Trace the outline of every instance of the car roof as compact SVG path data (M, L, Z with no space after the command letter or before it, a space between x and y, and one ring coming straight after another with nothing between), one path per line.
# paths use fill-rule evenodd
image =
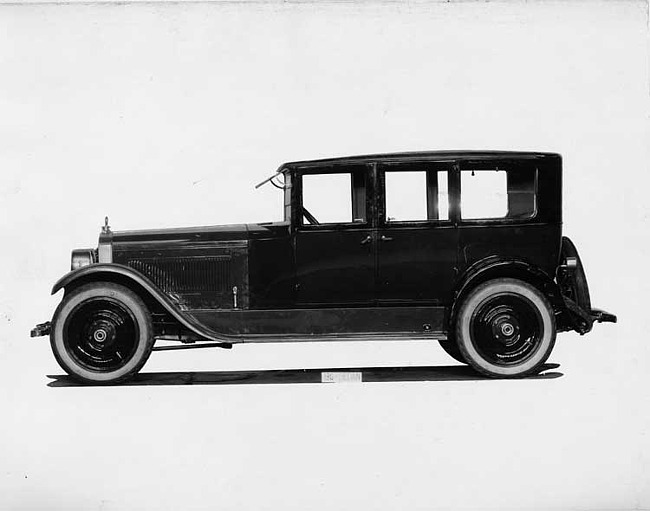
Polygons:
M388 153L350 156L289 162L285 163L280 167L280 171L302 167L313 167L352 163L410 162L421 161L441 161L461 159L480 159L491 160L528 159L561 158L561 154L548 152L516 151L472 150L446 150L444 151L431 151Z

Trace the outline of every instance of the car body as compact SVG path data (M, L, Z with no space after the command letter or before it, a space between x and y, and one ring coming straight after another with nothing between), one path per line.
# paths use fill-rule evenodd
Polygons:
M85 382L108 383L128 379L142 367L157 340L180 341L181 345L230 347L241 342L408 339L436 339L450 355L491 377L520 377L538 371L552 350L556 332L573 330L586 334L595 322L616 321L615 316L592 308L584 270L574 245L562 233L562 158L556 153L497 151L435 151L346 157L285 163L266 181L283 190L285 215L282 222L157 230L111 231L107 218L96 249L73 250L72 271L58 281L51 292L66 291L51 323L37 326L32 335L50 334L53 351L61 366L73 376Z

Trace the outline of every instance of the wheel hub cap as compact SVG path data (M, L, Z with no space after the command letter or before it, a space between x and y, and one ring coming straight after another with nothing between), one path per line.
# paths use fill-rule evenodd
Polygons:
M88 329L88 341L93 348L99 350L110 347L116 341L118 324L116 323L115 318L109 317L99 317L90 322Z
M138 328L135 319L128 309L119 302L102 297L89 300L78 307L65 322L65 341L71 354L80 365L89 370L96 372L110 372L123 366L135 353L138 341Z
M479 306L473 316L471 329L472 341L480 355L487 361L501 366L519 364L528 359L535 351L540 342L543 331L540 317L528 300L513 294L501 294L488 299Z
M94 334L93 332L93 337L95 341L101 343L105 341L107 336L106 331L100 328L100 329L95 330Z
M502 313L494 316L490 321L490 325L494 338L498 341L505 344L509 344L517 340L520 331L518 321L513 315L506 313Z

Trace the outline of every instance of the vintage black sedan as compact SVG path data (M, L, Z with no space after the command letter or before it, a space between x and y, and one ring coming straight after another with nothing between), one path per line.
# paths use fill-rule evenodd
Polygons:
M232 347L235 343L252 342L430 339L438 341L450 356L491 377L521 377L538 372L553 350L557 331L589 332L595 322L617 322L614 315L592 308L585 274L575 246L562 232L562 160L559 154L531 152L462 151L385 154L284 163L267 181L284 194L284 222L140 231L111 231L106 219L97 248L72 251L71 271L54 285L52 294L64 289L64 296L51 321L37 326L31 336L49 335L56 360L67 373L82 382L113 383L129 379L143 367L158 340L179 342L165 347Z

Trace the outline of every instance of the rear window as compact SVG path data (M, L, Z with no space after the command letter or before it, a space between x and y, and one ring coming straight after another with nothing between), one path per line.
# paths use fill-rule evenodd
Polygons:
M461 170L461 218L466 220L479 219L525 219L535 216L537 207L536 198L537 168L532 167L522 168L502 169L496 168L465 169Z

